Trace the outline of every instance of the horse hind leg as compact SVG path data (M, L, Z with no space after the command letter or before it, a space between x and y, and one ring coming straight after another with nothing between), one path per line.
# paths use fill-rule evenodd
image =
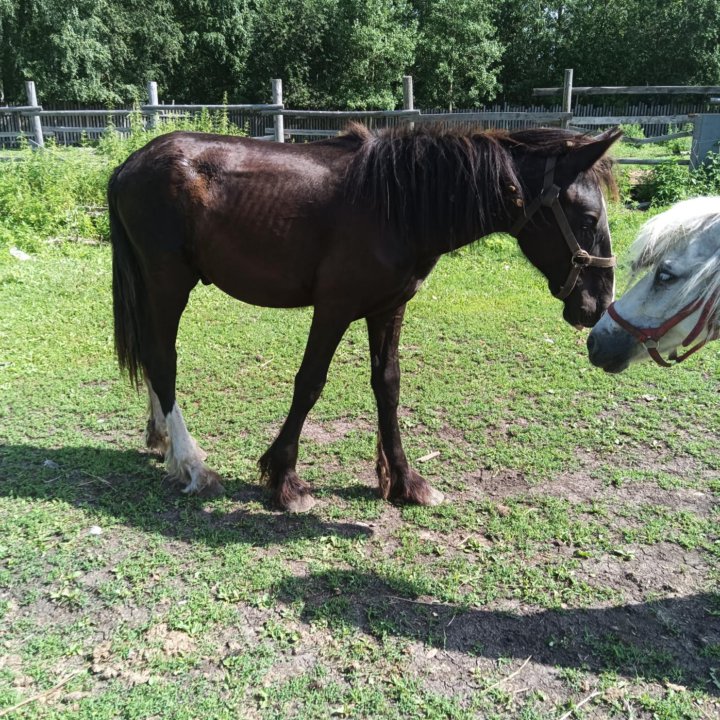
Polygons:
M217 473L205 465L206 454L197 444L188 431L179 406L175 402L171 411L164 417L168 428L169 448L165 458L166 466L169 476L184 485L182 492L189 494L201 494L206 497L215 497L224 494L224 489L220 477Z
M170 441L168 433L167 424L161 406L159 398L153 389L152 384L146 373L144 373L144 380L148 391L149 401L149 415L146 427L145 436L146 445L148 449L155 452L164 457L168 454L170 447Z
M186 306L190 291L197 281L196 276L184 267L179 269L170 288L157 285L148 289L148 307L151 308L145 329L142 356L141 360L150 398L150 414L146 434L147 445L163 452L168 476L184 486L183 492L187 494L201 494L208 497L220 496L224 491L219 475L205 465L206 455L189 433L175 396L177 358L175 345L180 318Z

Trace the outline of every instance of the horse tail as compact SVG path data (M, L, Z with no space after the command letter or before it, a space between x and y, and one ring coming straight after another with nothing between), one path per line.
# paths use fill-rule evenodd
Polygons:
M138 388L142 372L141 350L143 319L146 292L144 279L141 266L116 206L118 190L118 176L123 166L115 170L108 184L108 197L110 230L112 249L112 282L115 348L120 369L127 372L131 382Z

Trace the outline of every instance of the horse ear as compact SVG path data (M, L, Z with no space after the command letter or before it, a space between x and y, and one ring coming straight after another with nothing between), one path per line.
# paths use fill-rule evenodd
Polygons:
M613 144L623 136L623 130L617 127L605 131L588 143L572 145L572 141L568 152L559 165L559 169L566 181L571 182L578 174L591 168L597 161L601 159Z

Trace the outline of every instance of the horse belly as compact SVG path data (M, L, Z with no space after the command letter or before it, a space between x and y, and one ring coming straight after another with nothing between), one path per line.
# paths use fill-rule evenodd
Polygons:
M198 235L195 244L195 257L203 277L234 298L251 304L269 307L298 307L311 305L313 301L313 288L317 265L320 239L301 233L275 234L271 232L262 233L240 222L235 222L232 229L225 232Z

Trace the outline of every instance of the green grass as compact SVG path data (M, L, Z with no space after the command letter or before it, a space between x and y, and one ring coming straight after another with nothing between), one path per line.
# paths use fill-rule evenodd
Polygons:
M436 449L441 455L416 466L449 500L437 508L394 507L377 499L373 480L374 411L363 325L354 324L341 345L301 446L300 471L322 502L306 517L273 512L256 480L256 461L284 419L310 321L309 310L277 311L241 305L212 288L197 287L180 329L178 394L190 430L209 453L209 464L223 475L228 495L213 502L183 497L163 477L162 464L141 449L146 401L118 375L112 351L109 248L105 244L49 243L39 234L28 246L32 259L20 262L0 246L0 657L0 710L44 692L70 677L61 689L12 713L16 718L557 718L595 690L601 691L574 716L664 718L718 716L720 627L717 452L719 348L713 345L671 372L645 364L613 378L588 366L582 335L562 323L559 305L507 238L497 237L443 260L410 306L401 342L403 430L408 457L414 460ZM610 225L621 257L644 216L613 206Z

